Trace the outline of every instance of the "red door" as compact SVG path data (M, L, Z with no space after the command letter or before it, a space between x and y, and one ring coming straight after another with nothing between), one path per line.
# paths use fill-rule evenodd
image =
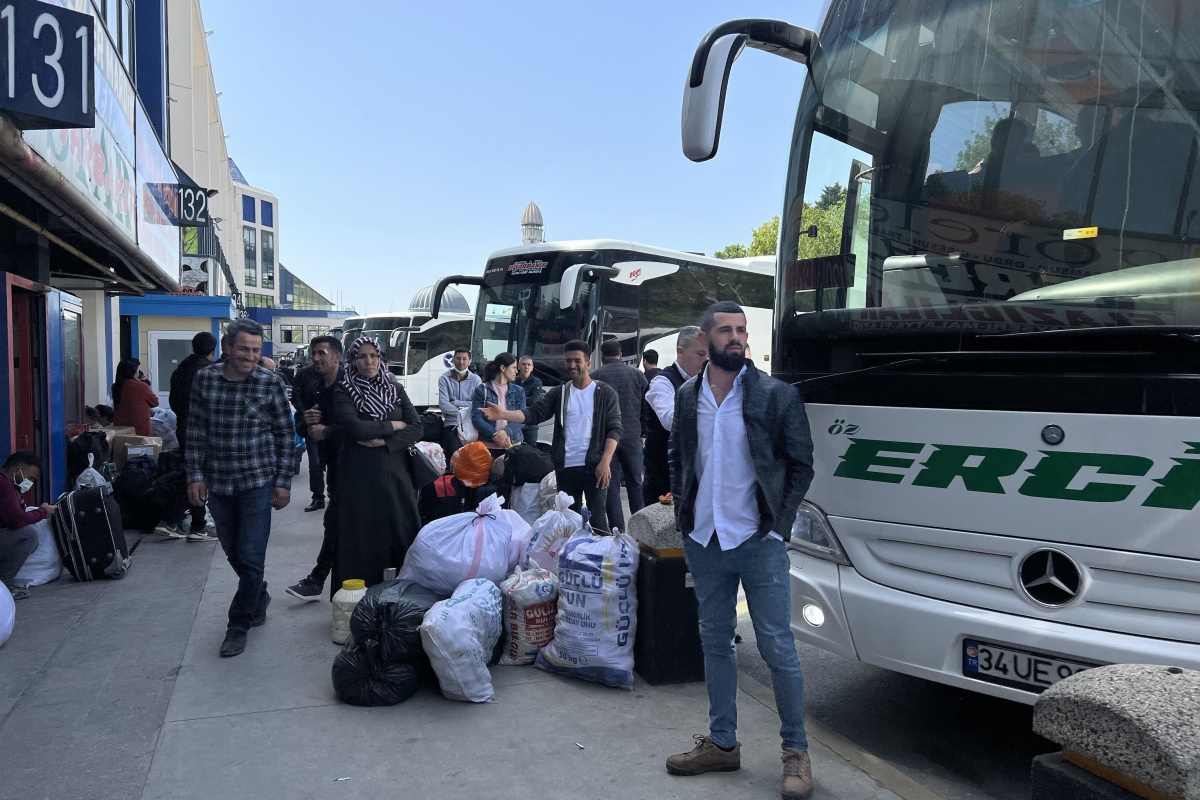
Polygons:
M42 295L13 290L12 295L13 391L14 426L13 433L14 450L27 450L44 457L45 451L40 433L42 426L41 400L43 381L43 368L39 355L43 350L44 328L44 300ZM25 498L27 502L39 493L35 487Z

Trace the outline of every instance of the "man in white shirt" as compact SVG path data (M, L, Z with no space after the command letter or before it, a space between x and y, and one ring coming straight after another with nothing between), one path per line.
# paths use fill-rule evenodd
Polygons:
M531 404L523 411L501 411L496 404L487 403L480 413L491 422L503 418L522 425L538 424L553 417L555 421L551 458L554 464L558 489L572 496L574 510L579 511L585 499L591 514L591 526L598 530L608 530L605 506L611 475L611 462L622 435L622 421L618 393L610 385L590 378L587 342L572 339L564 345L564 360L568 381L550 389L541 400Z
M812 478L812 444L803 402L796 388L760 373L745 356L747 340L746 314L735 302L720 302L706 310L700 328L708 349L709 365L677 390L669 453L676 516L689 569L694 578L710 708L710 731L692 751L667 758L667 771L680 776L739 769L741 748L736 736L736 698L738 679L734 641L738 584L744 588L760 651L770 670L781 723L783 774L780 791L784 800L811 798L813 787L804 724L804 679L791 632L789 562L785 543Z
M643 404L641 418L644 437L644 478L642 486L643 505L650 505L671 491L667 448L674 415L676 390L689 378L699 372L708 359L707 343L700 336L700 327L686 325L677 336L676 361L660 371L651 379Z

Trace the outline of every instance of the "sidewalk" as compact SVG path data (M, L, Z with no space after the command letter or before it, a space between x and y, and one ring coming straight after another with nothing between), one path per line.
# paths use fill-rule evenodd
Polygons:
M445 701L433 686L398 706L366 709L338 703L331 687L330 666L339 648L331 643L328 602L301 604L282 590L309 571L320 543L320 514L304 514L303 475L291 506L275 515L266 573L273 600L265 626L252 630L245 654L228 660L217 656L235 579L218 546L148 537L134 555L134 567L123 581L81 584L59 580L18 604L18 622L12 638L0 651L0 800L99 798L354 798L521 799L556 794L572 798L778 798L778 716L744 691L739 697L742 771L694 778L671 777L662 768L665 756L690 747L692 734L705 731L707 702L703 684L652 688L640 680L630 693L521 667L493 668L497 703L476 705ZM819 798L863 799L897 797L815 741L811 751Z

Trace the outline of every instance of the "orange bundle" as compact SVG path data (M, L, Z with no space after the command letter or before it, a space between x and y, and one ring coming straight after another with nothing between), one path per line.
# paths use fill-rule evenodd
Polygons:
M492 462L492 457L486 446L481 442L472 442L462 447L453 454L451 461L451 468L456 478L469 488L477 488L487 483L489 479Z

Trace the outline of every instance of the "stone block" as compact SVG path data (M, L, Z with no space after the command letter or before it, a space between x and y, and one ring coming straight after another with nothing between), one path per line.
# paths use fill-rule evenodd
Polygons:
M654 552L665 555L677 555L682 554L683 543L681 534L677 531L674 513L674 506L660 503L652 503L631 516L628 523L628 533L640 544Z
M1110 780L1123 776L1170 796L1190 800L1200 800L1200 672L1167 666L1127 664L1106 666L1084 671L1062 681L1044 692L1034 706L1033 731L1116 773Z
M1138 800L1138 796L1123 788L1099 777L1065 760L1062 753L1050 753L1034 757L1030 783L1030 800Z

